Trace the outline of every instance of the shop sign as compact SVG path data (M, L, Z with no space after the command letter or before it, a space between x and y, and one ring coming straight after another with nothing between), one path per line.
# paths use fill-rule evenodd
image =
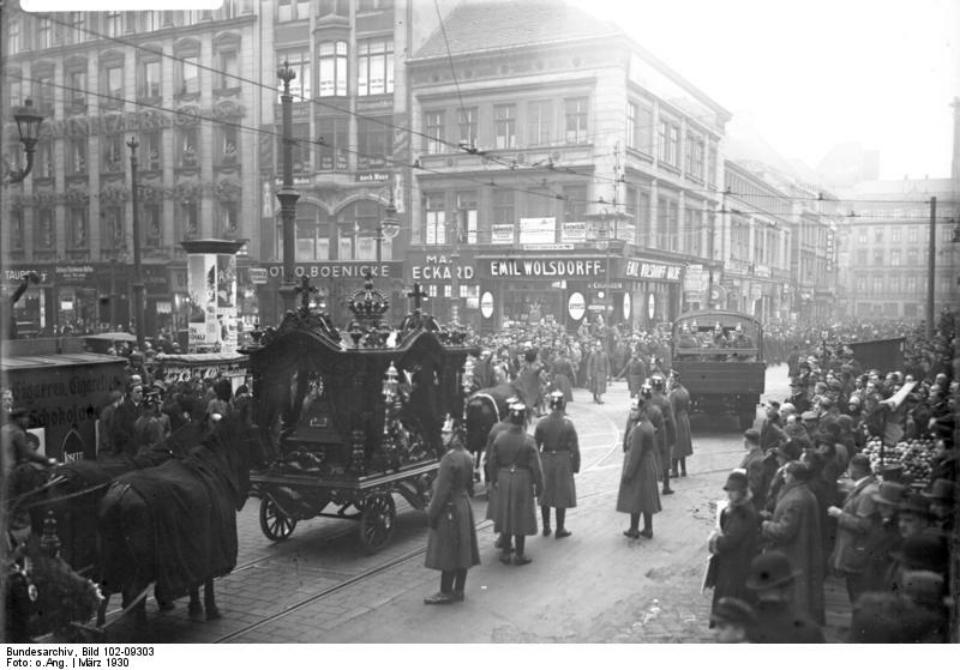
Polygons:
M261 267L252 267L248 269L249 282L256 285L262 285L268 283L268 269Z
M520 218L519 244L548 244L556 242L556 221L555 217L546 217L542 218Z
M745 261L737 259L728 259L724 264L725 271L742 275L746 275L751 274L751 265Z
M375 182L388 181L390 178L390 174L386 173L372 172L367 173L357 173L357 181L362 182Z
M755 267L754 272L755 276L761 278L769 278L771 275L771 270L769 266L765 265L757 264Z
M568 303L568 312L571 319L578 321L582 319L585 313L586 307L584 295L579 292L574 292L569 296Z
M623 282L611 282L607 283L601 282L592 282L587 285L590 290L623 290Z
M394 277L399 278L402 273L402 262L398 261L383 262L379 264L375 262L352 261L304 263L295 265L294 274L297 279L306 276L312 279L362 279L368 270L373 279ZM272 264L267 267L269 279L275 283L282 281L283 269L282 264Z
M7 281L17 283L21 282L25 277L31 273L36 273L40 278L41 283L47 283L47 272L42 270L34 269L4 269L4 276Z
M586 222L563 222L561 225L561 242L566 243L585 243L587 240L587 226Z
M671 265L633 260L626 261L624 276L642 279L672 281L680 281L680 276L681 266Z
M514 242L514 224L493 224L491 227L491 244L499 244L512 245Z
M466 265L454 264L450 258L444 255L427 255L424 264L411 266L411 275L413 280L419 282L424 281L428 282L440 280L452 280L455 275L458 280L473 280L475 276L475 269L473 265Z
M688 265L684 277L684 291L693 293L702 291L706 288L707 280L707 276L701 263Z
M67 265L61 266L59 265L54 267L58 281L66 283L73 282L85 282L89 281L90 277L94 272L94 268L90 265Z
M490 261L490 274L494 277L555 277L562 276L575 277L598 276L604 272L605 268L602 261L598 260L526 259Z
M488 319L492 317L494 312L494 299L492 293L488 291L484 291L480 299L480 311L483 318Z
M566 243L546 243L542 244L524 244L521 248L527 251L547 251L568 250L572 250L576 247L572 244Z

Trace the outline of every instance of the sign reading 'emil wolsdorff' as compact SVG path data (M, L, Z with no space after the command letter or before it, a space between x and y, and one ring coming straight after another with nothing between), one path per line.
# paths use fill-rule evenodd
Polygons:
M543 277L593 277L602 275L605 269L602 260L566 260L560 259L532 260L518 259L516 260L508 260L490 261L490 274L494 277L515 277L520 276Z

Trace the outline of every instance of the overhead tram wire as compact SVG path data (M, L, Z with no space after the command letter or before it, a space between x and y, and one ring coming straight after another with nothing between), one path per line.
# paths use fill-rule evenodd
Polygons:
M462 93L452 55L443 17L439 5L439 0L434 0L434 4L441 31L444 41L451 73L456 89L460 106L458 111L462 114L465 109Z

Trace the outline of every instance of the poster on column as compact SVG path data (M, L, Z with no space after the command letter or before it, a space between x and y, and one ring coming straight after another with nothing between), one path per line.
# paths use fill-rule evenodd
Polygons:
M190 351L209 350L219 345L219 334L216 321L217 309L216 286L216 256L212 254L191 254L188 258L188 289L190 297L189 338Z
M232 254L217 254L216 259L216 319L222 353L235 353L237 346L238 335L237 330L237 307L236 303L237 291L236 257Z

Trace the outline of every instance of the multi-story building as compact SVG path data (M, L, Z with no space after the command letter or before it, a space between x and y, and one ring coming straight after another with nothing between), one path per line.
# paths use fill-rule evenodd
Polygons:
M68 324L128 323L132 258L131 137L138 140L141 245L146 296L146 330L186 327L177 321L189 312L184 240L200 238L248 239L244 254L256 258L261 250L256 219L245 213L256 211L260 190L258 159L261 91L257 50L259 27L254 0L226 0L217 11L70 12L29 15L10 2L3 9L5 44L2 98L14 107L29 97L45 118L32 172L23 183L4 187L3 280L8 286L32 270L42 278L17 305L16 316L28 330L53 330ZM14 154L19 147L14 123L5 124L4 151Z
M931 198L938 198L934 223L934 306L936 315L944 308L955 308L960 302L960 243L954 243L954 231L960 218L960 195L955 179L905 179L901 180L864 182L842 192L841 206L846 213L839 231L840 281L843 288L842 315L852 318L903 320L925 319L930 268Z
M464 319L489 331L508 321L551 319L572 328L594 313L641 327L671 319L686 305L705 304L706 283L699 280L683 289L687 265L701 269L713 259L712 238L722 179L719 147L730 113L629 38L623 30L560 3L516 2L458 4L408 63L415 162L410 212L412 225L409 272L441 306L434 310L449 314L454 306L463 308Z
M724 266L715 302L726 308L751 314L765 321L774 319L789 320L793 304L793 202L788 195L736 162L726 160L724 168L725 189L718 233L719 257Z

